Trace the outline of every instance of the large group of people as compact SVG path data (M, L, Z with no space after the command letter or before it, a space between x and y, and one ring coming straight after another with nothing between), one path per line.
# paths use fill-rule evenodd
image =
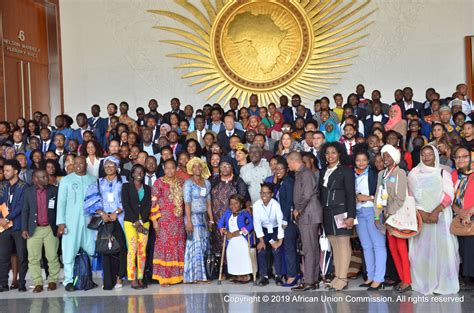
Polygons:
M159 113L157 100L150 99L147 112L143 107L136 108L136 120L130 116L128 102L107 104L107 117L101 117L101 106L93 104L90 115L78 113L75 120L65 114L56 116L52 126L48 114L35 112L31 121L21 117L14 122L0 121L0 292L12 289L27 292L26 275L29 270L34 293L43 292L43 269L46 275L48 291L57 289L62 266L65 291L77 290L77 255L85 252L93 262L94 270L103 272L103 290L122 288L126 281L133 289L142 289L153 283L165 286L183 283L205 284L216 278L242 284L254 281L264 287L274 280L275 284L296 291L316 290L323 284L331 290L339 291L348 288L350 279L360 274L364 279L360 287L377 290L390 286L399 293L413 290L426 294L451 294L474 282L474 236L456 236L449 231L454 217L460 217L463 224L469 224L474 211L474 176L472 172L474 140L474 105L467 95L467 85L459 84L453 94L443 98L432 88L427 88L424 102L414 101L412 88L396 89L391 104L383 103L380 91L376 90L366 99L364 86L360 83L345 104L342 94L317 99L311 106L303 104L300 95L281 96L278 104L259 105L257 95L252 95L246 104L233 97L227 105L207 104L197 109L188 104L182 110L179 98L171 99L171 111ZM385 223L403 208L409 195L414 199L423 226L409 239L397 235L393 225ZM352 262L357 252L363 259L355 274Z

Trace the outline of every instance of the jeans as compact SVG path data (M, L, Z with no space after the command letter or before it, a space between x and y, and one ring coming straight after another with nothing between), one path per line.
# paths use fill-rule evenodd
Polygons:
M375 227L375 216L373 207L363 207L357 210L358 225L355 226L363 249L364 257L367 273L368 280L379 282L384 282L386 267L387 251L385 241L385 236Z
M273 249L269 242L272 238L275 241L279 240L277 238L278 228L274 228L272 234L268 234L267 229L263 227L264 236L263 238L265 242L266 248L258 252L258 268L260 277L266 276L268 272L267 255L272 252L273 256L275 272L275 275L280 276L282 275L282 250L283 246L281 246L277 249Z

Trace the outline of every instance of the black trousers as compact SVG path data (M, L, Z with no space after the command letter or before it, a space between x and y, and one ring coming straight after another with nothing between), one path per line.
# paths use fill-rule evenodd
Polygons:
M15 247L19 262L19 278L18 282L20 287L25 285L25 279L28 267L27 253L26 244L26 240L22 238L21 231L14 231L10 228L11 229L6 230L0 234L0 286L8 286L8 281L9 273L11 266L11 259L12 251L13 247Z
M154 249L156 237L156 234L154 228L150 225L147 243L146 252L146 259L144 273L144 279L143 279L145 283L149 284L154 280L152 279L153 273L153 265Z
M118 220L112 222L114 225L113 235L119 244L121 248L120 253L112 255L102 255L103 261L103 280L104 290L112 290L116 284L117 278L122 278L127 276L126 266L127 250L126 242L124 233L122 228Z

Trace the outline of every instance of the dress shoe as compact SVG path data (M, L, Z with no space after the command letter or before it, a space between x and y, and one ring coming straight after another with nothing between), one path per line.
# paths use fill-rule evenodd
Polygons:
M38 293L43 292L43 286L41 285L36 285L33 290L33 293Z
M308 291L315 290L319 289L319 283L315 283L313 284L301 284L295 287L291 288L292 291Z
M385 284L383 283L378 283L380 284L376 287L374 287L370 286L367 290L368 291L375 291L379 290L383 289L381 290L385 289Z
M269 280L268 277L264 277L259 281L258 285L263 287L264 286L265 286L269 284Z
M53 291L57 289L57 284L55 282L51 282L49 283L48 284L48 288L47 286L48 291Z
M8 285L4 285L6 286L0 286L0 292L4 292L9 291L9 289Z
M281 286L283 285L283 281L281 277L280 276L276 276L275 279L275 283L277 286Z
M412 289L411 285L406 286L408 287L402 288L400 286L397 290L398 293L403 293L409 291L413 290Z
M69 292L71 292L75 291L74 286L72 283L68 283L65 287L65 290Z
M366 288L370 287L372 285L372 281L369 281L371 282L365 283L365 282L359 285L359 287Z
M27 292L27 289L25 285L19 285L18 290L20 292Z
M18 289L18 283L16 282L12 282L11 287L10 285L10 290L17 289Z

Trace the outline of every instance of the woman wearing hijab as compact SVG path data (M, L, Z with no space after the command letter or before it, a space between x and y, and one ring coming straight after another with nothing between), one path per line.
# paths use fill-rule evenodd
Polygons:
M474 176L471 165L471 153L468 148L461 146L454 151L454 157L456 170L452 171L452 180L454 184L454 200L452 208L456 215L460 215L462 220L466 223L471 223L471 218L474 213L474 184ZM469 282L469 280L474 278L474 249L474 236L458 236L459 248L462 266L462 272L461 274L464 282Z
M273 114L273 117L274 125L270 127L267 131L267 137L271 138L276 141L280 140L280 139L282 135L282 128L284 121L283 115L281 112L277 111Z
M258 134L259 126L261 122L260 118L257 116L253 115L249 117L249 122L246 129L247 131L252 130L254 130Z
M438 151L431 145L425 145L421 151L421 162L408 174L408 185L410 193L415 197L416 206L422 217L424 225L422 230L417 236L410 238L410 246L409 255L411 266L412 286L414 290L423 294L453 294L459 292L458 270L459 266L458 243L455 236L449 232L453 214L451 204L454 194L453 184L449 172L440 167Z
M238 175L237 165L235 164L235 160L227 156L223 156L220 161L219 166L219 175L215 177L211 180L212 189L211 191L212 207L215 220L220 220L225 211L229 208L229 201L231 195L238 194L243 197L246 207L250 207L250 198L246 184ZM220 253L221 251L223 241L222 238L216 230L211 233L211 250L215 253Z
M381 150L385 169L379 173L378 178L377 189L375 197L375 219L377 226L381 229L379 216L383 211L384 215L384 220L393 215L403 206L407 192L407 177L405 171L398 166L401 158L400 151L392 145L386 144ZM386 232L390 252L394 262L398 274L401 280L400 284L393 289L401 293L411 290L411 281L410 266L408 254L407 240L393 236L388 231Z
M405 140L407 133L407 122L402 117L402 112L400 106L396 105L392 105L389 110L389 120L385 125L385 129L386 131L393 130L397 132L402 135Z
M190 160L187 165L188 173L193 176L185 182L183 189L183 194L185 206L185 227L187 235L185 254L184 271L184 283L203 283L208 282L206 274L204 256L209 247L209 232L213 229L215 224L213 214L211 207L211 183L207 180L211 175L206 163L202 159L195 157Z
M162 125L161 123L159 137L166 137L168 133L171 129L171 126L169 125L170 124L164 123Z
M329 118L330 116L328 111L322 111L320 115L321 122L320 127L320 131L324 132L325 138L325 142L339 142L341 135L339 127L335 121L333 119Z

